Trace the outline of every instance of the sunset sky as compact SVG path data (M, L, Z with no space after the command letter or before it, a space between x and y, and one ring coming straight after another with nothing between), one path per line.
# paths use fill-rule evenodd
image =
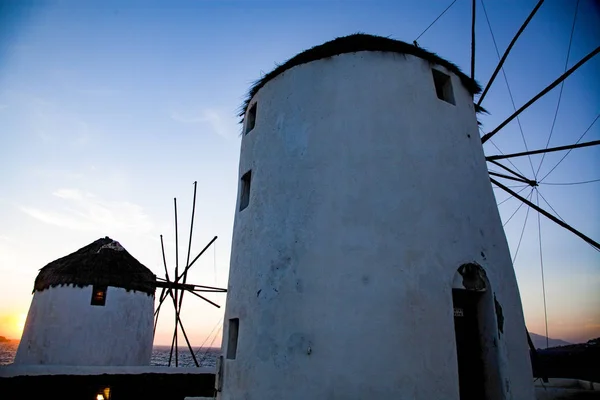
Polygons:
M186 257L194 180L198 182L198 200L192 250L192 257L216 234L220 238L191 271L190 282L226 287L237 184L239 145L238 109L251 83L298 52L337 37L360 31L412 42L452 1L438 1L178 1L7 1L0 4L0 277L0 335L18 339L31 299L34 279L41 267L106 235L120 242L130 253L159 276L164 276L158 235L164 234L170 272L174 266L173 196L178 198L180 223L180 261ZM549 336L578 343L600 335L600 252L544 217L540 218ZM547 0L510 54L505 70L517 109L564 72L576 0ZM540 185L539 204L597 241L600 237L600 182L574 185L554 185L600 179L600 148L574 150ZM566 79L550 146L575 143L600 113L600 55ZM537 212L530 211L515 266L529 331L545 335ZM420 45L459 65L467 74L470 67L470 1L459 0L418 41ZM219 345L223 311L187 294L183 307L183 322L194 345ZM484 1L497 44L501 54L535 4L533 0ZM568 65L573 65L600 44L600 11L595 0L580 0ZM520 121L529 149L545 148L560 93L560 86L521 115ZM485 133L493 129L514 111L503 76L499 75L483 105L491 114L479 116ZM476 78L485 85L498 61L482 8L478 1ZM508 153L526 150L516 119L484 146L487 154ZM523 205L505 227L511 251L515 255L528 209ZM162 314L154 344L170 344L174 319L171 305ZM517 168L532 178L543 157L513 159ZM539 168L539 180L556 165L565 152L548 154ZM513 199L499 206L504 222L509 219L520 203ZM600 121L595 122L581 141L600 140ZM209 297L224 306L225 295L214 295ZM496 189L498 202L507 196Z

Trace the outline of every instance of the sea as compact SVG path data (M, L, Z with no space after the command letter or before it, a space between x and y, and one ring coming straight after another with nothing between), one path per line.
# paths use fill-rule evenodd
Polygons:
M171 350L170 346L154 346L150 364L152 366L169 366L169 358L171 358L171 367L175 367L175 353L171 354ZM195 348L194 353L198 362L201 367L216 367L216 361L221 352L221 348ZM10 341L8 342L0 342L0 365L8 365L13 363L18 345L18 341ZM180 367L196 367L193 358L189 349L180 347L178 350L177 365Z

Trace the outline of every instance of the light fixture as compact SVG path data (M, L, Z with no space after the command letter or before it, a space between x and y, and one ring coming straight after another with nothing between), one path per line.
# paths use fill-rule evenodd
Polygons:
M110 389L111 388L107 387L103 389L102 390L102 391L96 395L96 400L110 400Z

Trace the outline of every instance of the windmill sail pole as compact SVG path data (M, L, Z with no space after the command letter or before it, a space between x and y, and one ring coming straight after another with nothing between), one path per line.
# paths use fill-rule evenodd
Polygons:
M176 368L178 365L178 340L177 336L178 332L178 308L177 304L178 296L178 291L175 289L173 298L174 302L175 314L175 329L174 333L175 353L175 362ZM178 221L177 214L177 202L175 197L174 200L175 225L175 253L176 257L175 272L175 276L178 277L178 228L177 219Z
M472 15L471 38L471 78L475 80L475 42L476 36L475 38L476 16L476 0L472 0Z
M185 284L187 279L187 275L188 269L191 250L192 237L193 231L195 211L196 201L197 185L197 181L194 181L194 186L193 203L191 219L190 230L188 249L186 263L186 267L183 273L183 284ZM183 297L185 292L182 291L179 298L178 310L181 310Z
M567 224L560 220L530 201L524 198L515 192L500 183L492 178L490 178L491 182L493 183L508 193L520 200L527 205L540 213L557 224L573 233L600 251L600 244Z
M183 326L183 324L178 314L177 318L182 332L193 359L196 366L196 367L200 367L200 366L195 355L187 335Z
M503 178L520 182L525 183L531 186L538 186L537 182L526 179L517 178L517 177L510 176L492 171L487 171L490 175Z
M172 342L169 359L169 366L171 365L171 361L173 357L173 352L175 355L175 366L178 367L178 359L177 342L178 320L178 314L179 313L175 312L175 327ZM172 300L174 306L176 312L177 310L177 290L172 290L171 288L167 288L168 293Z
M221 307L217 304L202 296L195 292L190 290L190 294L191 293L218 308L220 308Z
M524 105L513 113L513 114L492 131L484 135L481 140L483 144L526 109L563 81L580 67L599 53L600 53L600 45L583 58L576 64L558 78L556 80L541 91Z
M163 264L165 269L165 274L167 281L170 281L169 277L164 247L163 235L160 235L161 247L163 260ZM175 339L176 335L174 335L172 341L169 358L168 366L172 365L171 364L173 354L173 350L175 342ZM162 304L162 303L166 297L166 295L163 297L161 294L161 300L159 304L159 308ZM170 290L168 292L172 297L172 294ZM159 310L157 310L157 314L158 315ZM158 320L158 316L157 316L157 320Z
M166 261L166 256L163 237L161 234L160 236L162 255L165 272L165 278L155 277L155 288L162 288L159 303L154 314L154 335L156 332L160 310L166 297L171 297L173 303L175 314L175 325L172 339L168 365L171 366L174 354L175 366L178 367L179 358L178 343L178 334L180 329L196 366L201 366L195 354L188 336L184 328L181 316L182 302L185 291L187 291L220 309L219 305L200 295L196 292L226 293L227 289L210 286L196 285L187 283L187 274L192 265L205 253L216 240L216 236L206 245L194 259L190 261L195 215L197 192L197 181L194 181L194 189L192 211L188 249L185 267L181 274L179 272L179 262L178 247L179 243L178 232L178 220L177 199L174 197L175 237L175 267L173 280L170 278Z
M523 175L520 174L500 163L496 161L487 159L487 161L501 168L517 177L521 178L524 181L531 185L535 185L537 183L536 182L529 179Z
M531 20L542 4L544 0L540 0L536 5L525 21L515 35L508 46L503 55L486 86L483 92L478 101L477 105L480 106L487 93L495 79L497 75L501 69L510 51L516 42L519 37Z
M218 237L216 235L205 247L184 270L184 275L199 258L212 244L212 243L216 241ZM183 275L182 273L182 276L178 276L175 281L176 283L180 280Z
M600 145L600 140L593 141L562 146L535 150L517 153L496 155L486 157L486 160L492 162L496 160L505 159L529 155L539 154L560 151L592 146Z
M165 292L165 288L162 288L160 298L159 304L154 314L155 318L154 322L153 337L155 336L156 329L158 321L158 318L160 310L162 303L163 297Z

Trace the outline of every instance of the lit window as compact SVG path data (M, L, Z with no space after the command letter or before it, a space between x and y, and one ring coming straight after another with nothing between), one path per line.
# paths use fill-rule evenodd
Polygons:
M249 133L255 127L256 117L257 107L257 103L254 103L249 110L246 117L246 121L245 134Z
M451 104L455 105L455 100L453 95L453 91L450 76L445 74L442 72L435 69L432 69L433 78L436 92L438 98L442 100Z
M251 177L251 170L243 175L241 179L240 197L239 210L241 211L245 209L249 204L250 197Z
M106 301L106 297L107 287L105 286L100 286L94 285L93 288L91 301L91 305L98 306L104 306Z

